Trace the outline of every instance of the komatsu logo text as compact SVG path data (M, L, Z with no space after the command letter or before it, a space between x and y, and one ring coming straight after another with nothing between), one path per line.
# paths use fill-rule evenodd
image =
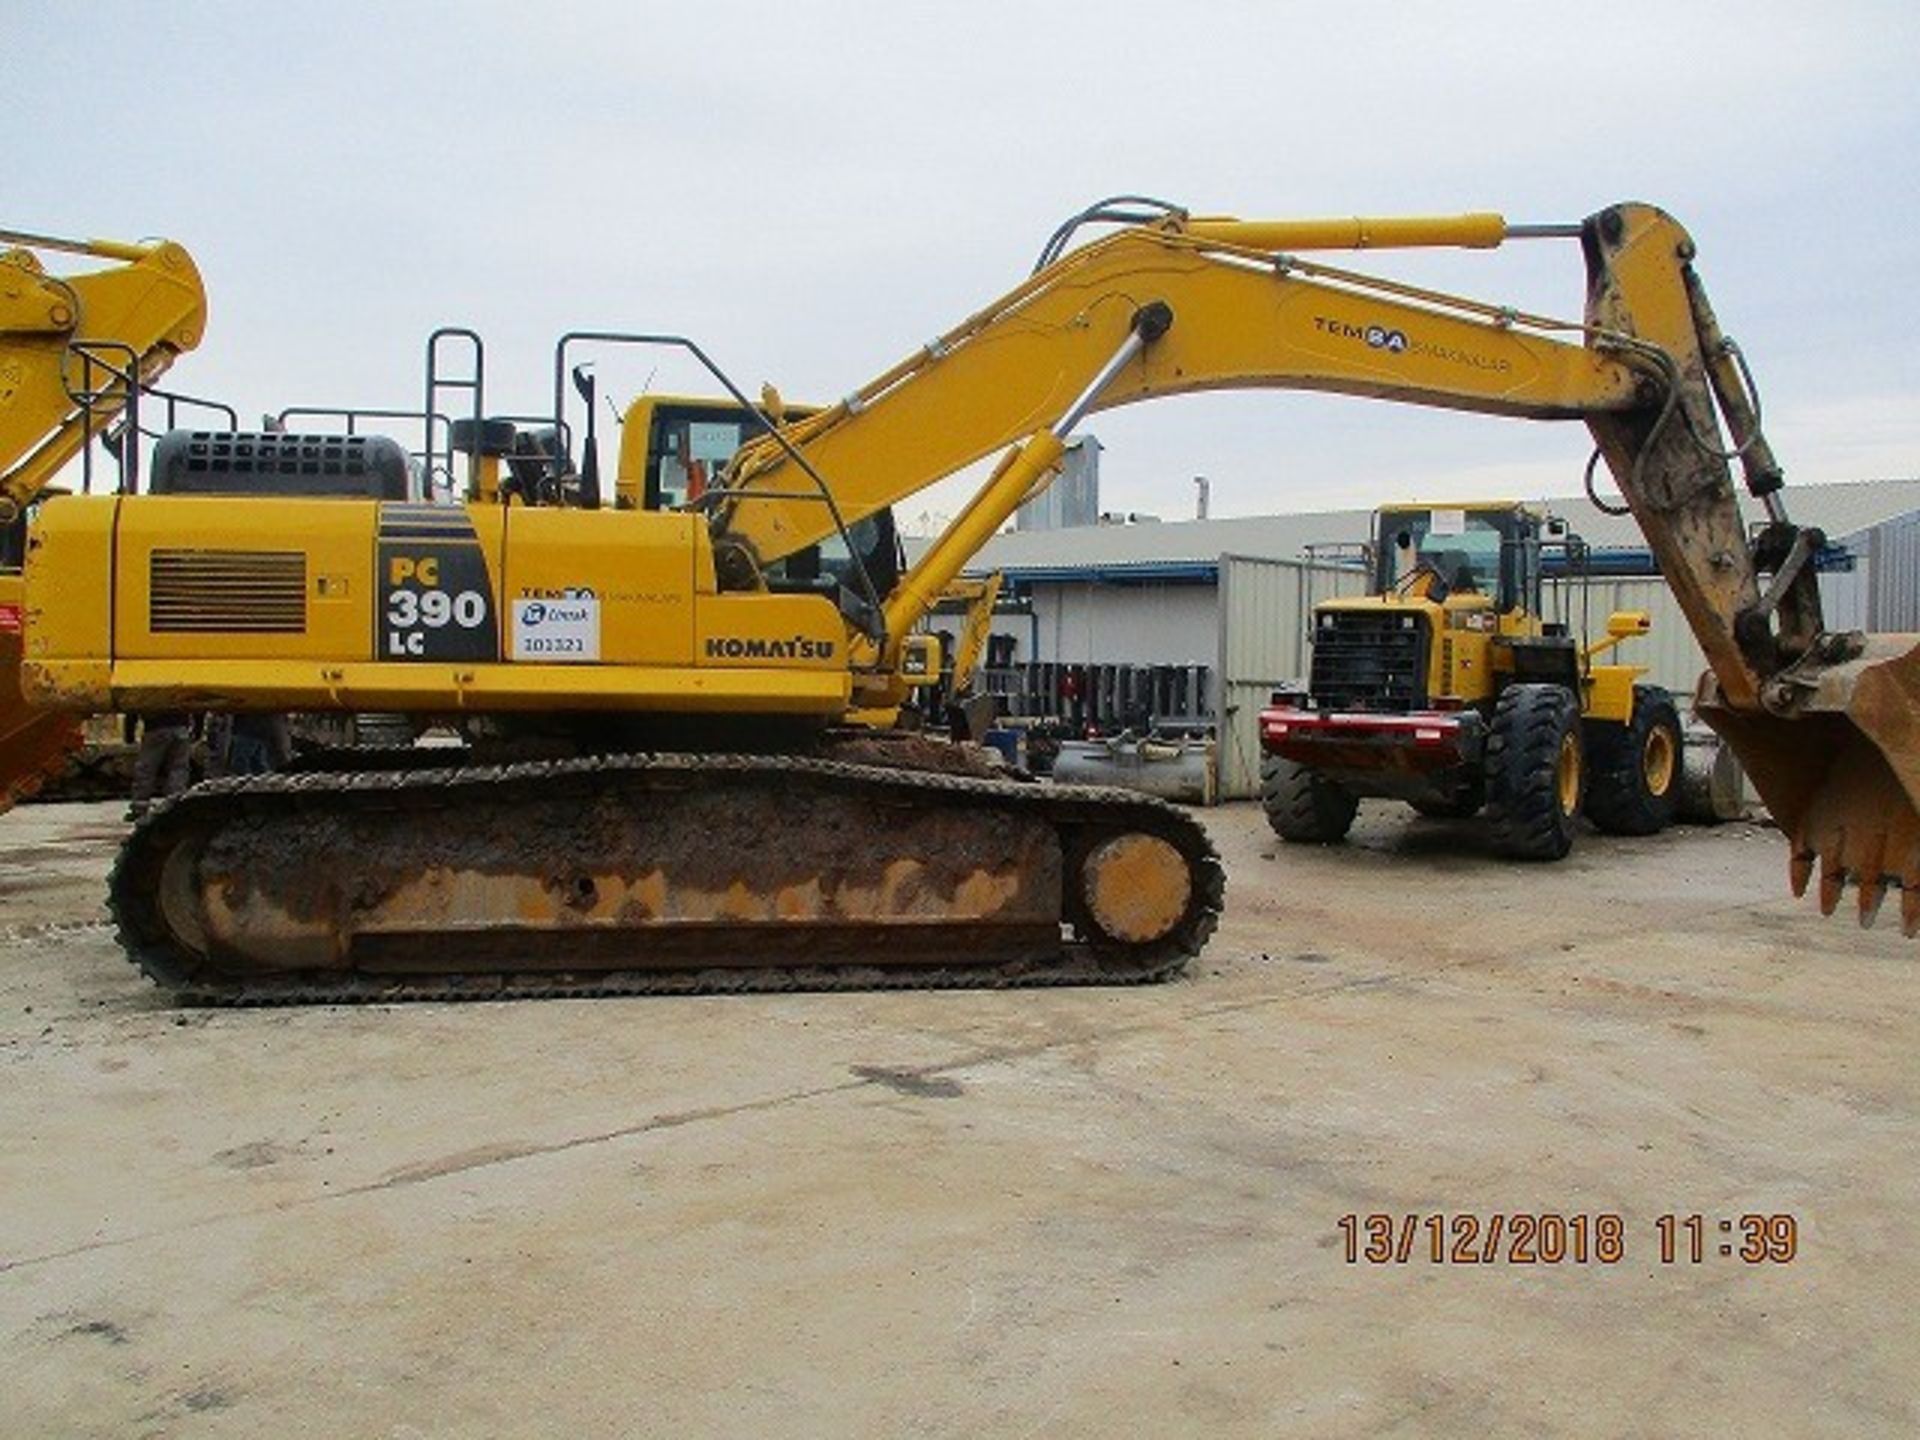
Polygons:
M709 637L705 643L705 653L709 658L736 659L827 660L834 658L836 647L834 642L796 636L788 639L725 637Z

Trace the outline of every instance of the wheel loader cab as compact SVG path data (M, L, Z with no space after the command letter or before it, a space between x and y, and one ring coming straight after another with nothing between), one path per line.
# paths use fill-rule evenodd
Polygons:
M1385 596L1410 589L1417 574L1429 574L1444 593L1427 592L1438 603L1453 595L1470 594L1485 597L1499 615L1539 614L1541 515L1525 506L1502 504L1387 508L1378 512L1375 525L1373 592Z

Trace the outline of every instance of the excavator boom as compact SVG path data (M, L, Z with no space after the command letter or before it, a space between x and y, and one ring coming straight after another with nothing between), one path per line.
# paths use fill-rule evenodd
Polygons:
M197 270L183 248L169 243L133 244L98 240L78 241L0 230L0 311L0 811L4 811L59 773L82 740L76 717L31 706L21 692L23 600L19 547L25 510L98 433L120 416L142 386L155 380L179 354L196 346L205 328L206 300ZM35 251L74 254L109 263L104 268L64 277L48 274Z
M140 387L157 379L177 357L199 345L206 323L207 299L196 267L184 248L166 241L136 244L97 240L76 241L0 229L0 281L0 523L11 520L48 486L89 440L117 418ZM104 268L62 276L48 274L35 251L66 253L109 262Z
M888 607L889 633L900 633L1053 468L1069 416L1191 390L1255 386L1313 389L1505 416L1585 421L1709 662L1698 709L1731 742L1792 845L1791 878L1798 894L1817 863L1826 911L1847 881L1857 882L1863 923L1877 912L1887 885L1903 886L1902 926L1920 933L1920 729L1912 700L1920 691L1920 637L1839 635L1825 631L1811 558L1822 537L1792 525L1738 350L1723 336L1693 265L1695 243L1672 218L1652 206L1623 203L1573 226L1515 227L1490 214L1437 219L1282 222L1193 219L1175 210L1055 258L1027 281L832 408L797 426L784 449L762 441L734 462L719 542L747 570L816 541L826 524L797 473L799 458L832 488L841 513L857 519L1007 445L1015 446L968 506L904 579ZM1579 238L1587 266L1584 319L1565 322L1379 279L1305 258L1304 249L1440 246L1483 248L1531 237ZM1736 461L1767 522L1751 534L1733 488Z

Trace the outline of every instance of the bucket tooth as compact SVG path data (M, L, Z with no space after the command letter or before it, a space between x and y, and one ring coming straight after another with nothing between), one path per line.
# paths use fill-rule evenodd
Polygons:
M1842 845L1837 842L1830 845L1820 856L1820 867L1818 901L1823 916L1831 916L1837 907L1847 873L1841 861Z
M1792 893L1796 899L1804 897L1812 876L1816 854L1810 849L1796 848L1789 857L1789 876Z
M1887 834L1882 830L1871 833L1856 850L1852 871L1858 890L1858 917L1861 928L1871 928L1883 901L1887 882L1892 878L1887 867Z
M1885 897L1886 884L1883 879L1863 880L1858 885L1858 899L1859 921L1861 928L1870 928L1874 923Z

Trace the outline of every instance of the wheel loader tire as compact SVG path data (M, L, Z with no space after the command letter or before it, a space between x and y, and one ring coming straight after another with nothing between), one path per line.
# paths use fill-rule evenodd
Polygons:
M1586 813L1600 831L1620 835L1651 835L1665 829L1675 817L1682 779L1683 741L1678 712L1668 691L1656 686L1635 686L1632 715L1626 724L1590 722L1587 727L1591 777Z
M1262 760L1262 800L1269 823L1280 838L1293 843L1336 843L1345 838L1357 811L1358 798L1309 768L1285 759L1271 756Z
M1570 690L1555 684L1514 684L1501 694L1497 703L1486 752L1486 811L1494 849L1506 857L1531 861L1551 861L1563 858L1570 850L1585 791L1585 756L1578 703Z

